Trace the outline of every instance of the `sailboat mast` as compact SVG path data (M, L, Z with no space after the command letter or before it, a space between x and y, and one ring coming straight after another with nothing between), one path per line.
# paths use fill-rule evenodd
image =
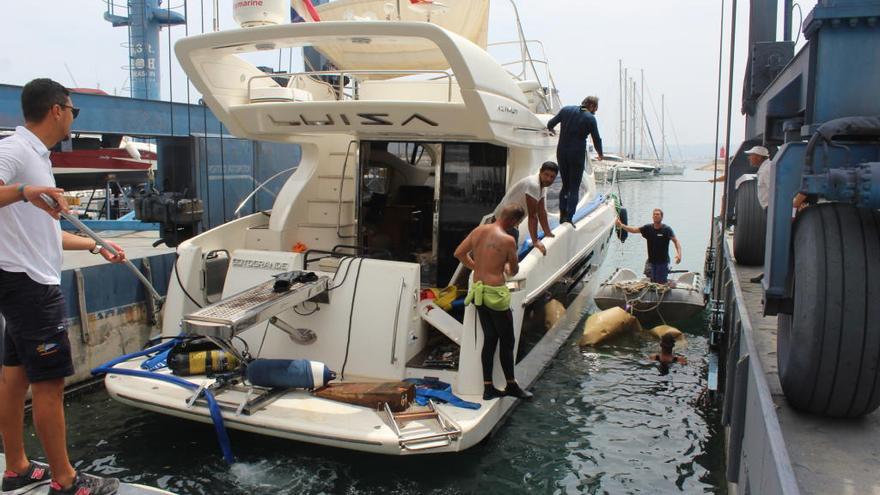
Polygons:
M624 141L623 141L625 121L623 116L624 114L623 81L623 75L622 60L619 59L619 130L619 155L624 156L623 146Z
M661 94L661 143L661 161L666 161L666 152L665 129L665 94Z
M632 156L630 157L635 158L636 146L636 131L637 127L636 112L636 83L633 78L631 81L631 127L632 130L631 135L631 145L630 152Z
M620 119L621 117L623 128L623 152L622 156L626 157L628 150L627 151L628 143L628 126L627 121L629 84L628 73L628 69L624 68L624 75L622 83L623 85L623 104Z
M645 147L645 123L647 122L645 118L644 107L644 70L640 69L641 75L640 89L641 93L640 98L640 114L641 118L640 147L639 152L641 156L645 155L644 149Z

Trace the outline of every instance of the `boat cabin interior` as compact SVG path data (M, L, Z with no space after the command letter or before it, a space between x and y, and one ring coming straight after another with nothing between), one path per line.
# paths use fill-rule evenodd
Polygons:
M384 141L361 141L359 170L360 192L358 202L358 243L364 253L372 257L419 263L422 287L442 287L448 284L458 264L453 254L456 247L485 216L490 214L503 197L506 189L507 148L485 143L455 143Z

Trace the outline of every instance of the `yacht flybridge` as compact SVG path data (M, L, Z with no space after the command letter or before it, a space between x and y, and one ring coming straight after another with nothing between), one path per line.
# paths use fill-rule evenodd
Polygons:
M339 1L318 7L322 21L226 31L186 38L176 44L178 59L208 105L233 134L251 139L301 144L302 161L279 193L272 210L237 219L180 244L164 310L163 336L206 336L237 358L308 359L336 371L338 383L398 382L408 378L435 377L451 385L454 395L480 406L477 410L433 402L398 413L385 406L375 409L327 399L303 389L258 389L243 381L235 385L204 375L182 377L194 388L212 389L227 427L324 445L389 454L432 453L464 450L487 436L515 403L513 397L484 401L479 355L483 337L473 306L443 309L439 302L421 296L425 288L468 287L468 274L452 255L459 242L494 210L508 188L555 157L556 138L543 129L560 104L544 60L533 59L524 37L514 43L522 57L516 64L500 63L488 54L486 39L488 0L444 0L444 9L423 14L388 11L386 2ZM575 226L558 223L556 183L547 198L554 238L545 239L546 256L531 248L526 223L520 227L520 274L510 282L517 345L517 378L529 387L572 330L554 328L529 335L529 311L544 304L548 294L577 280L590 280L603 260L615 220L614 205L587 174L584 178ZM187 389L163 382L111 372L104 381L112 397L134 406L202 422L211 422L210 409ZM311 46L332 63L318 70L269 75L248 62L245 53ZM274 275L292 271L306 273L282 294L272 290ZM384 12L389 20L358 20L369 7ZM142 358L118 363L115 369L141 370ZM499 365L495 364L496 387L505 388ZM337 22L347 8L355 20Z

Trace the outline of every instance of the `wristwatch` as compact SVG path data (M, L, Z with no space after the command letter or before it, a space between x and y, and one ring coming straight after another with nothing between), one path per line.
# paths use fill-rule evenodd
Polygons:
M103 248L103 246L102 246L96 242L96 245L88 251L92 252L91 253L96 255L100 253L100 252Z

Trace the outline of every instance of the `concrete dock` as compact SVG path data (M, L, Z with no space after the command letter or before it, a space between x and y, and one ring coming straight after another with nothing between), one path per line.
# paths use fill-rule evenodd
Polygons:
M863 418L849 420L831 419L798 412L788 405L779 381L776 353L777 328L776 317L763 316L762 291L761 284L749 281L763 271L761 267L750 267L729 263L729 294L742 299L738 303L743 310L743 332L750 328L751 340L754 346L749 358L759 360L751 366L756 370L762 370L776 418L763 418L772 431L772 422L776 420L799 492L806 494L833 494L880 495L880 409ZM742 466L756 466L756 455L768 460L771 452L756 453L748 450L750 436L768 434L772 437L773 431L762 432L759 423L746 418L742 454ZM732 262L732 235L725 238L725 259ZM743 485L741 476L739 486L732 486L732 493L748 493L749 488ZM746 476L751 484L751 493L772 493L757 488L751 477ZM727 310L729 315L735 302L727 298ZM748 387L748 393L759 392L757 388ZM784 456L776 455L774 461L784 460ZM728 390L725 395L735 395ZM793 493L784 489L782 493Z

